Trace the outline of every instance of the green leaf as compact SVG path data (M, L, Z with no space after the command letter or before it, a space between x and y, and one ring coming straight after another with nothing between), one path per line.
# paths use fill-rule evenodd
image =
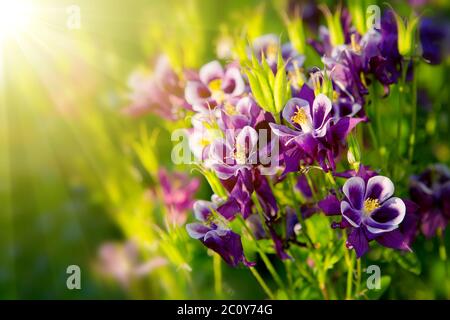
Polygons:
M382 276L380 280L380 289L375 289L367 290L365 293L366 297L370 300L376 300L380 299L385 292L389 286L391 282L391 277L389 276Z
M393 256L395 261L404 269L414 274L419 275L420 275L421 271L421 264L415 253L410 253L394 252Z
M257 103L266 111L271 111L268 109L266 109L267 104L258 79L256 77L253 73L253 72L249 70L250 71L246 71L246 75L247 75L252 93L255 98Z

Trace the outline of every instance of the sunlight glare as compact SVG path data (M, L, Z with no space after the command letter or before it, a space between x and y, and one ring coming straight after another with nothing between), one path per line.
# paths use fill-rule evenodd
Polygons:
M32 6L31 1L27 0L0 0L0 42L7 39L7 38L14 37L19 33L23 32L29 24L31 19L32 13Z

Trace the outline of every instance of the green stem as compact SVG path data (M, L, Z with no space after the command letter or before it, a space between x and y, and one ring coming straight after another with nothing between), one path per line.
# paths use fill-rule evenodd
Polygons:
M361 259L357 259L357 276L356 289L356 293L358 296L360 292L361 280Z
M442 229L440 228L438 228L437 232L439 240L439 254L442 261L446 261L447 260L447 256L445 244L444 234Z
M416 137L417 115L417 78L415 73L414 75L412 85L412 107L411 128L411 132L409 140L409 148L408 153L409 163L411 164L413 160L415 143ZM416 70L417 65L414 65L414 70Z
M252 238L255 242L256 247L259 254L265 265L272 277L279 287L279 288L283 290L288 294L285 289L285 286L281 278L276 271L273 265L264 251L262 250L253 233L247 225L242 217L239 214L238 218L241 223Z
M402 124L403 116L403 96L405 92L406 75L407 71L408 64L407 61L403 61L402 68L402 75L398 85L398 103L397 126L396 143L395 164L399 164L400 157L401 139ZM396 170L398 166L394 164ZM395 169L394 172L396 171Z
M352 297L352 287L353 279L354 261L354 257L353 253L348 251L349 250L345 250L345 259L347 266L348 270L347 271L347 276L346 295L346 299L351 301Z
M221 258L218 254L214 254L213 256L213 260L214 280L214 284L216 296L221 297L223 292L222 287L222 277L221 262Z
M255 278L265 292L271 300L275 300L275 296L258 272L254 267L251 267L249 268Z

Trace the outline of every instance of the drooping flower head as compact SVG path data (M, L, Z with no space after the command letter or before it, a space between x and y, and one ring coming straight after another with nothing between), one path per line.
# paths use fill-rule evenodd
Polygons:
M191 209L194 202L194 197L199 187L200 183L199 179L195 178L191 178L186 174L179 172L168 173L165 169L161 169L158 174L162 191L163 201L169 212L169 222L181 225L186 221L188 211Z
M441 164L437 164L431 166L419 175L412 176L410 182L410 191L411 199L417 203L419 207L420 221L421 230L426 237L433 237L438 229L444 230L450 220L450 170L445 166Z
M245 258L240 236L227 227L225 217L219 213L219 212L225 209L219 205L219 200L214 199L214 201L206 201L200 200L194 203L194 209L195 217L200 222L191 223L186 225L187 231L192 238L200 240L205 246L219 254L229 266L236 267L241 261L244 265L249 267L254 265L254 263L250 262Z

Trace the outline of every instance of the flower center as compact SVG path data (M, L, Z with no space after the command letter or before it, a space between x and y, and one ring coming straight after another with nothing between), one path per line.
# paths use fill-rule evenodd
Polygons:
M239 113L236 110L236 109L233 105L229 103L225 103L224 106L224 110L226 114L231 115L236 115Z
M237 163L242 165L245 164L246 164L246 159L247 159L245 151L240 148L238 148L235 153L235 155L234 157Z
M365 214L369 214L376 209L380 207L380 204L378 199L375 199L369 198L364 201L364 212Z
M291 117L291 120L295 123L301 126L307 124L307 119L308 121L306 114L304 110L298 106L296 106L297 110L294 115L294 116Z
M224 91L223 93L222 86L222 80L220 79L214 79L216 80L212 80L208 85L209 90L211 91L211 95L213 99L215 99L218 103L222 103L225 98Z
M219 91L221 90L222 80L220 79L214 79L216 80L212 80L208 85L209 89L214 92Z
M277 59L278 51L278 44L269 44L266 50L267 57L269 60L273 60Z
M362 48L361 47L357 41L356 40L356 36L357 35L353 34L351 36L351 44L352 50L356 53L361 53Z

